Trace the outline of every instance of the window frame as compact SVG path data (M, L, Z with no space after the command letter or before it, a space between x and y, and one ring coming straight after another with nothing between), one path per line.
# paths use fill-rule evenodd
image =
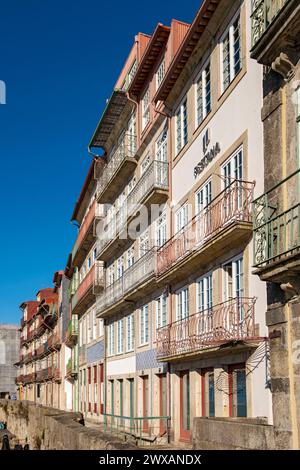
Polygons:
M197 129L209 114L212 109L212 101L211 78L211 60L209 57L205 62L197 76L195 82L195 128ZM198 88L200 80L202 81L202 110L201 119L199 119L198 93ZM207 107L207 95L206 91L207 83L207 76L206 74L208 68L209 80L209 110Z
M220 72L221 94L222 94L229 88L231 84L241 71L243 67L243 61L242 52L243 44L241 18L242 18L240 8L235 14L227 27L221 37L219 42L220 48ZM234 26L237 21L239 21L239 67L238 71L234 70L234 58L235 54L234 49ZM228 43L229 51L228 56L229 60L228 64L229 70L229 80L227 85L225 87L224 78L224 44L226 36L228 36Z
M175 155L177 156L185 146L188 142L188 104L187 95L185 95L180 104L177 108L175 112ZM180 137L178 134L178 128L179 130L178 121L178 116L180 119Z
M150 86L148 86L143 95L142 102L142 132L145 130L149 123L151 119L150 112Z
M144 304L140 309L140 341L139 345L142 346L148 345L150 340L149 335L149 304Z

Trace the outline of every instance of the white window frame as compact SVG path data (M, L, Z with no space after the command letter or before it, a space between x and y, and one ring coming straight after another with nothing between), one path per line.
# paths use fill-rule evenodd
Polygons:
M150 121L150 88L148 87L143 96L142 101L142 131L145 129Z
M130 352L134 351L134 314L132 313L126 317L126 352Z
M123 319L119 319L117 322L117 354L122 354L123 352Z
M182 149L187 143L188 141L188 113L187 100L187 96L185 96L181 103L178 107L175 113L175 144L176 154L177 156Z
M197 312L207 311L213 307L213 277L212 272L208 272L196 280L196 285L197 299L196 304L197 308ZM200 301L200 294L202 294L202 301Z
M176 211L175 216L175 233L177 233L185 227L188 223L189 218L188 203L185 203Z
M110 323L108 326L108 356L110 357L114 355L115 353L114 336L114 323Z
M244 174L244 155L243 146L240 146L224 163L221 170L222 172L223 189L229 186L232 181L237 180L243 180ZM238 160L241 158L241 161Z
M243 253L242 253L228 260L222 265L223 279L223 301L225 302L231 299L238 297L243 297L245 292L244 273L244 260ZM232 285L231 289L233 295L229 296L230 292L228 290L229 283L228 278L228 273L226 270L226 266L230 265L231 263L232 269L232 281L231 279ZM240 284L238 289L237 281L240 277Z
M242 68L242 37L241 18L241 14L240 9L235 15L230 23L230 24L222 36L220 43L220 61L221 91L222 93L226 91L234 79L240 72ZM239 69L235 72L234 55L234 31L235 25L238 20L239 22ZM228 54L229 62L229 72L228 76L229 80L227 84L225 84L224 75L224 43L226 39L228 39L229 47L229 56Z
M148 345L149 341L149 304L146 304L141 307L140 312L140 346Z
M163 327L167 325L168 319L168 296L166 293L162 293L156 300L156 328L158 329Z
M163 246L166 243L167 239L167 216L166 211L163 211L163 213L159 215L158 219L156 221L156 246L159 247Z
M195 87L195 112L196 118L195 120L196 128L203 122L207 115L211 112L212 106L211 99L212 101L211 88L211 63L209 58L202 68L196 80ZM199 101L201 104L201 115L199 112ZM207 92L207 87L209 83L209 94ZM209 80L207 79L209 75ZM210 97L208 101L208 96Z
M189 315L189 288L190 287L186 286L181 289L177 291L176 292L176 321L182 320L188 317Z
M196 191L195 196L195 206L196 210L195 211L196 215L198 214L207 208L211 202L213 198L212 195L212 179L210 178ZM201 194L203 195L202 198L202 204L200 200L200 198L201 200Z
M156 90L158 90L160 85L162 82L165 75L165 57L163 57L163 58L160 63L160 64L157 69L156 74Z

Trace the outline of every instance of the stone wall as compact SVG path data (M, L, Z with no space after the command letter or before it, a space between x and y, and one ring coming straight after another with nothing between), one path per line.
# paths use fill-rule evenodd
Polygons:
M87 428L78 422L82 419L81 413L65 412L55 409L39 406L29 402L23 401L0 400L0 421L6 422L8 430L15 435L17 440L23 445L28 442L30 449L53 450L132 450L137 449L133 445L117 439L113 436L91 428Z
M270 450L275 449L274 431L273 426L265 424L264 420L260 419L232 418L228 419L224 418L194 418L193 435L193 450Z

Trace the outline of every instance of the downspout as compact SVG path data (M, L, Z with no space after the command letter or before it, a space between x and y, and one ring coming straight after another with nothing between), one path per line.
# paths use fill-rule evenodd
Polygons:
M157 113L162 115L166 117L168 121L168 146L170 158L168 158L169 163L168 172L169 185L170 205L170 236L172 236L173 221L172 202L172 166L173 144L171 128L171 121L172 115L170 111L166 112L159 110L155 105L153 110ZM169 362L167 364L167 375L168 397L168 415L170 418L170 424L172 423L172 419L171 398L171 366ZM169 285L169 302L170 322L174 321L173 320L172 301L171 291ZM168 431L168 443L170 440L169 429Z

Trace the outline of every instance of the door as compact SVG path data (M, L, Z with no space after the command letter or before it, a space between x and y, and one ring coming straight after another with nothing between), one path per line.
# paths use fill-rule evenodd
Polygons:
M214 222L211 216L212 215L209 206L212 200L212 182L208 181L196 194L196 200L197 222L197 242L202 243L208 235L212 232L214 228L213 223Z
M149 376L143 376L142 379L142 392L143 398L142 396L143 402L143 417L148 417L149 415ZM147 420L143 420L142 426L143 432L149 432L149 421Z
M130 379L128 380L129 384L129 414L130 418L134 418L134 379ZM134 430L134 419L131 419L130 422L130 429L133 430Z
M232 218L236 214L237 214L243 203L242 198L243 193L242 188L240 182L243 178L243 150L241 147L225 164L222 169L223 183L223 187L225 191L224 196L224 203L223 210L224 208L223 218L222 222L224 223Z
M190 441L190 378L188 370L187 372L182 372L180 376L180 439L184 441Z
M159 376L158 374L159 384L159 415L162 417L167 417L168 415L168 409L167 405L168 401L167 390L167 375L165 374L160 374ZM167 430L167 421L165 420L160 420L160 432L161 436L165 434Z
M156 164L155 162L156 168L156 179L157 183L161 186L167 186L168 179L167 150L167 135L168 137L167 129L164 129L164 131L156 142L156 158L155 156Z
M201 385L202 407L202 417L215 417L215 390L214 375L214 371L212 367L207 369L202 369L201 374Z
M246 371L245 364L237 364L229 366L228 370L228 374L229 402L229 417L247 417L247 396L246 375Z

